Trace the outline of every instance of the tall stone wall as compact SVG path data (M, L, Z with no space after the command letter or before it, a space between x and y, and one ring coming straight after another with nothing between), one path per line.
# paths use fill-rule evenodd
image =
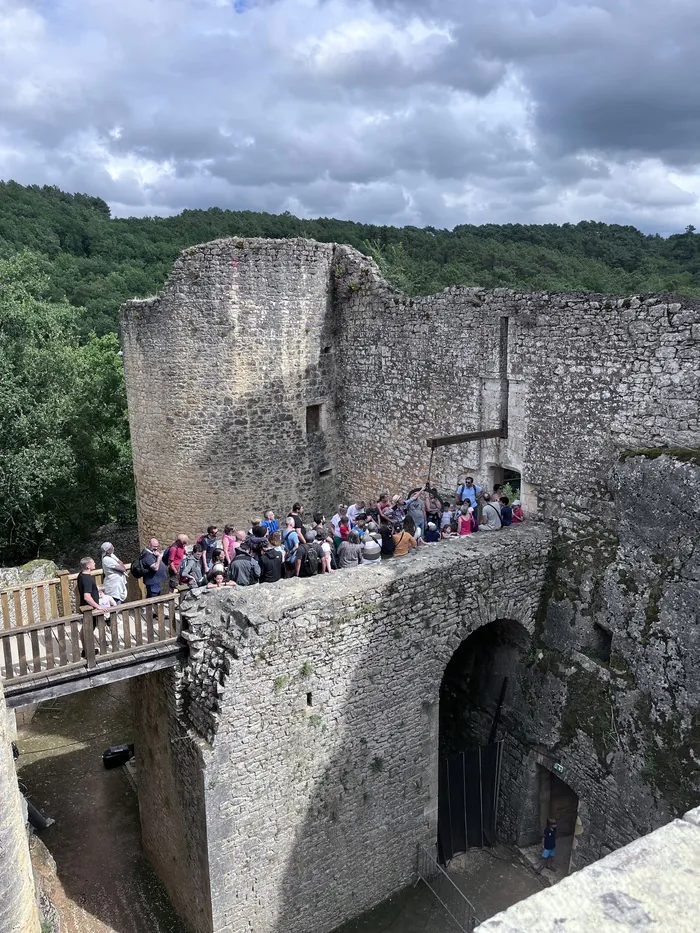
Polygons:
M167 807L150 807L142 819L145 848L150 852L169 840L169 853L186 864L203 839L182 835L177 800L189 796L191 809L204 808L211 893L211 917L203 910L192 930L220 933L325 933L414 880L416 843L435 844L437 820L438 704L442 674L455 649L472 630L501 618L519 622L527 642L534 628L550 535L539 525L474 542L463 541L427 549L416 557L320 579L291 581L224 594L206 594L186 607L190 661L178 681L170 710L204 764L199 792L164 743L163 716L152 715L161 683L144 678L138 739L136 756L153 762L140 778L139 796L159 798L159 786L180 786ZM165 872L162 879L177 899L182 875ZM516 689L509 698L509 711L525 702ZM180 733L178 756L189 755L186 736ZM508 589L499 584L508 575Z
M10 737L7 730L7 718L3 690L0 682L0 800L2 804L0 808L0 930L4 933L39 933L40 926L25 823L12 753Z
M160 303L130 305L125 312L125 357L130 406L146 404L144 372L170 375L162 335L170 320L200 305L238 321L243 313L234 281L255 282L252 304L285 299L288 315L274 310L258 329L228 344L196 323L182 336L175 355L188 379L178 418L168 426L165 402L146 416L131 410L142 533L200 529L211 520L244 519L268 502L287 509L294 499L326 508L332 496L373 496L383 488L403 492L428 474L427 437L497 427L502 418L503 375L508 379L508 438L439 449L434 456L432 477L442 489L451 489L466 468L485 486L498 479L503 467L520 471L528 514L545 522L553 533L531 651L524 659L518 686L523 702L510 711L504 824L513 838L524 839L538 830L536 767L560 763L563 779L579 796L583 831L574 854L574 866L586 865L695 805L700 795L698 695L693 675L700 661L698 606L700 602L696 516L700 508L700 311L693 300L654 296L619 298L580 294L558 295L461 288L423 299L409 299L386 285L371 262L351 249L298 242L226 241L183 255ZM242 347L266 360L288 354L287 387L271 421L261 392L231 396L238 434L226 460L241 481L235 485L216 468L207 422L188 412L209 386L199 361L228 348L232 368ZM292 898L286 874L270 867L263 897L277 904L315 902L315 884L299 867L303 884ZM221 721L187 689L182 714L202 736L219 736ZM360 660L350 651L341 680L370 668L376 683L390 683L397 659L386 653L379 668L369 664L371 640ZM406 596L392 593L395 619L422 618L430 596L409 588ZM342 761L324 785L323 798L346 800ZM345 719L339 714L328 721L311 712L307 723L325 724L328 736L343 742ZM307 618L301 603L278 639L298 648L297 618ZM194 484L183 481L180 466L162 455L183 445ZM323 401L319 430L305 435L306 406ZM273 764L266 780L297 789L296 776ZM413 724L405 734L392 719L391 726L418 755L422 742ZM285 810L277 825L286 853L295 816ZM339 615L358 611L353 592L333 605ZM259 629L258 609L242 609L249 637ZM351 863L363 839L353 837L340 846ZM485 599L502 592L510 577L493 577ZM255 711L267 705L241 684L241 695ZM271 748L285 747L291 733L270 733ZM373 729L383 736L383 702L373 694L380 716ZM477 554L490 553L494 543L479 535ZM508 319L506 369L502 372L504 319ZM225 757L216 765L222 773L239 773ZM253 822L251 852L264 845ZM255 740L245 736L261 763L267 761ZM401 878L380 876L384 893ZM215 663L203 678L212 677L227 680ZM318 842L304 830L302 837L314 853ZM417 808L409 813L414 827L423 825ZM312 336L299 344L300 321ZM212 861L211 878L229 862ZM236 657L239 643L220 638ZM344 912L360 905L343 895ZM314 602L309 590L311 614L327 610ZM375 845L396 852L383 835ZM200 277L186 271L190 262L201 270ZM433 691L443 673L436 664ZM256 912L252 893L245 910ZM217 737L212 756L224 747ZM267 665L265 649L256 662Z
M330 335L330 272L334 247L300 240L267 241L233 239L188 249L179 257L161 298L127 303L122 312L121 327L141 539L157 536L168 542L179 532L201 532L209 523L236 523L236 527L249 527L250 518L269 506L288 509L295 500L332 502L335 498L334 474L321 475L335 460L337 419L333 409L332 383L337 350ZM307 431L307 407L319 404L319 430Z

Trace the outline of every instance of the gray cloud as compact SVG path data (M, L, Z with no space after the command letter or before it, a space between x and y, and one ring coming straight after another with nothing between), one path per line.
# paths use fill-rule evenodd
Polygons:
M697 220L700 183L699 5L687 0L522 0L277 0L263 3L250 0L67 0L56 6L33 0L5 0L0 5L0 176L28 183L48 183L104 196L118 214L170 213L186 207L224 207L335 216L366 221L452 226L457 223L616 220L667 233Z

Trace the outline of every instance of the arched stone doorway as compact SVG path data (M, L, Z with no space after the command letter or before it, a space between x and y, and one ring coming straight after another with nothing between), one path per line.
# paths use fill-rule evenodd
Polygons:
M439 714L438 849L444 860L474 845L493 845L498 837L500 784L504 770L502 737L507 731L514 706L521 701L519 676L530 635L518 621L500 619L484 625L469 635L456 650L447 665L441 682Z

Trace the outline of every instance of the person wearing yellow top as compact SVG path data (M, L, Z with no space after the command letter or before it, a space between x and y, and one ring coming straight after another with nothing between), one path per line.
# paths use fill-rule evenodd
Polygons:
M395 544L394 557L406 556L410 550L418 547L418 543L415 537L404 530L401 530L394 534L393 539Z

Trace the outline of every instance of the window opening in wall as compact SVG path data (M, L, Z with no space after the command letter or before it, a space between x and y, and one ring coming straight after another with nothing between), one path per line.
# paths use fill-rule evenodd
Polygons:
M307 692L306 696L307 702L307 707L310 707L309 708L313 706L313 699L312 694L311 692Z
M515 498L520 498L521 488L521 474L517 471L507 468L503 468L503 474L502 485L509 485L515 494Z
M322 353L326 354L331 352L332 348L332 346L331 345L327 345L322 348Z
M592 652L595 658L603 663L607 664L610 662L612 642L612 633L597 622L594 625L594 641L592 647Z
M322 405L319 404L315 405L309 405L306 409L306 431L307 435L312 434L319 433L321 429L321 423Z
M322 477L326 477L332 475L333 471L333 467L325 467L319 471L319 476Z

